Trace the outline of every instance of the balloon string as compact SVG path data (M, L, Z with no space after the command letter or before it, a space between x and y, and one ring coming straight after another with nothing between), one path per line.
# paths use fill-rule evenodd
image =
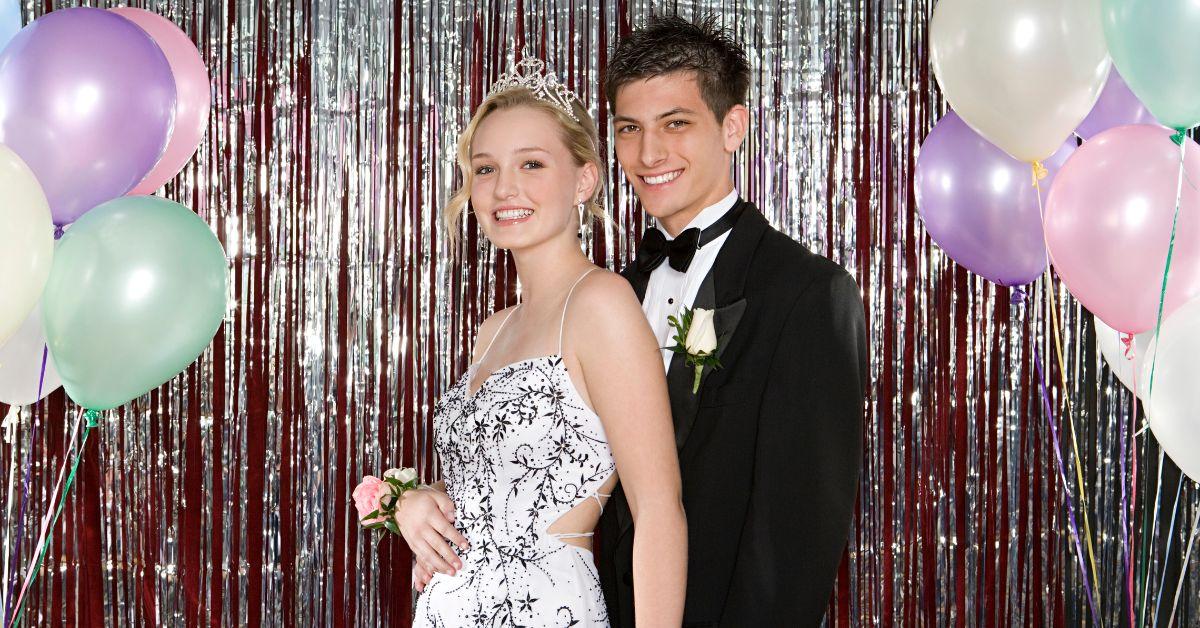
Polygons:
M1042 365L1042 359L1037 347L1038 342L1035 338L1031 343L1034 364L1048 424L1050 429L1057 468L1064 490L1068 519L1068 530L1075 547L1075 555L1083 582L1087 600L1092 614L1093 624L1099 626L1100 619L1088 574L1083 559L1084 552L1081 544L1075 512L1074 503L1067 479L1061 451L1061 443ZM1012 301L1016 304L1024 306L1025 294L1020 288L1014 290Z
M1066 412L1064 418L1068 426L1074 459L1074 469L1080 497L1080 508L1083 520L1088 561L1091 571L1091 581L1095 589L1095 597L1101 600L1097 564L1090 526L1088 499L1082 471L1081 457L1074 425L1072 406L1067 379L1061 339L1062 335L1056 305L1056 292L1048 258L1045 273L1045 291L1050 313L1051 329L1059 370ZM1040 181L1047 176L1047 169L1038 161L1032 162L1033 181L1038 201L1039 213L1044 222L1044 211ZM1064 490L1070 491L1065 484Z
M1186 476L1181 474L1177 484L1177 491L1175 496L1171 519L1167 537L1168 539L1165 551L1163 557L1163 568L1156 596L1153 626L1157 626L1161 605L1162 595L1166 580L1168 563L1172 544L1182 488Z
M1186 153L1186 129L1176 129L1176 133L1170 137L1178 146L1180 150L1176 197L1172 224L1161 286L1157 311L1154 337L1157 346L1161 329L1170 269L1171 267L1181 205ZM1144 620L1149 586L1149 566L1146 556L1149 538L1143 545L1141 582L1143 587L1142 602L1138 615L1139 621ZM1156 351L1150 355L1150 376L1147 395L1145 402L1148 407L1152 407L1152 400L1156 371ZM1160 457L1158 491L1161 495L1162 452L1160 448ZM1156 495L1156 503L1154 517L1154 527L1157 526L1157 512L1158 496Z
M81 408L71 438L71 444L68 448L55 490L52 494L52 500L43 521L39 538L35 546L41 546L36 559L31 563L14 607L14 619L7 625L11 628L19 624L22 617L24 604L31 585L35 579L52 539L52 531L65 505L66 498L72 487L90 430L97 425L98 412L89 410L85 413ZM74 443L78 437L82 421L86 416L86 428L77 448ZM63 475L67 469L69 463L71 468L64 486ZM73 456L73 463L68 462ZM62 490L60 495L59 489L61 485Z
M1136 366L1137 355L1136 344L1131 342L1128 348L1130 359L1135 364L1132 375L1133 392L1128 425L1121 428L1121 507L1123 573L1127 591L1129 625L1134 626L1135 611L1134 566L1132 560L1132 548L1136 543L1134 524L1136 507L1137 459L1137 448L1136 435L1132 433L1136 428L1138 409L1138 370ZM1125 472L1126 447L1127 443L1132 461L1131 474L1127 476Z
M24 522L30 482L30 475L33 464L32 452L38 437L38 422L34 419L23 478L21 498L18 509L17 524L17 534L15 538L14 550L9 559L9 571L16 573L17 564L23 543L24 533ZM37 400L41 399L43 390L48 361L48 345L44 344L38 384ZM7 604L14 599L16 580L9 583L0 583L0 587L7 584L3 619L6 624L12 615Z
M1187 569L1198 532L1200 532L1200 518L1194 518L1188 546L1183 560L1179 578L1174 593L1174 599L1168 623L1168 628L1173 628L1182 588L1187 573Z

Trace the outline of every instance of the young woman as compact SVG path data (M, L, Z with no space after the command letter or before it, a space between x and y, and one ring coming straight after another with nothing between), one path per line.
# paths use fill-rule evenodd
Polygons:
M608 626L608 615L590 548L590 535L619 476L635 522L634 575L638 625L679 627L682 620L686 567L686 523L681 503L679 470L661 354L634 292L623 278L593 265L581 251L577 235L584 216L602 216L597 200L602 170L594 124L576 97L543 71L541 61L526 60L496 83L459 139L458 158L465 184L446 207L445 219L453 238L463 212L472 210L489 241L513 255L522 287L522 302L490 316L479 328L471 367L435 406L435 439L444 482L403 494L395 520L416 558L414 578L421 590L413 626Z

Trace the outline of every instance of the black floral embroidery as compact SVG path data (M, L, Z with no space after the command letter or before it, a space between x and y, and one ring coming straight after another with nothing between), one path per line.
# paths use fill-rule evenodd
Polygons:
M571 383L560 356L550 355L509 364L488 376L473 395L468 389L473 373L469 370L435 406L435 444L448 493L458 509L455 526L470 540L470 549L459 553L464 567L454 576L436 575L420 598L413 626L447 627L470 626L608 626L607 614L591 554L545 533L555 520L596 493L616 469L600 420L583 402Z

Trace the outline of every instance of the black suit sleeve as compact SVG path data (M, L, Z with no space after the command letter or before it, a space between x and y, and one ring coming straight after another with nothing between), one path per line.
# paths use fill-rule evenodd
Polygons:
M867 377L864 315L861 297L853 279L842 270L817 279L797 298L783 329L768 372L760 414L750 504L743 527L734 570L721 621L721 626L817 626L823 617L847 537L856 498L861 459L864 391Z

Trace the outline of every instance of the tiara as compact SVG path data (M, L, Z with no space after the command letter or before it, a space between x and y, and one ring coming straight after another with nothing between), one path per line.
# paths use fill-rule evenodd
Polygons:
M535 97L556 107L577 122L580 122L573 110L572 101L579 99L565 85L561 84L553 73L545 71L545 62L532 57L524 57L511 72L502 73L489 89L488 96L511 89L522 88L529 90Z

